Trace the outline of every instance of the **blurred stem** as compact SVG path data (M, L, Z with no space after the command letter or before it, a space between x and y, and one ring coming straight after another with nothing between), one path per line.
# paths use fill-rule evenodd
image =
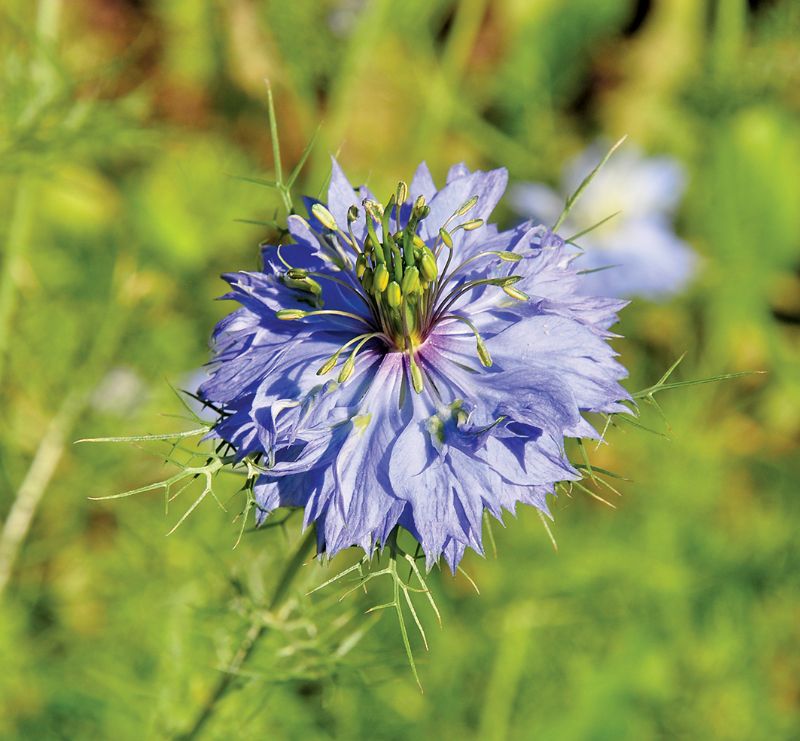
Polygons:
M9 221L8 234L0 277L0 389L2 384L6 354L9 342L16 295L16 282L20 261L30 242L35 206L35 189L32 177L24 172L19 178ZM52 69L46 59L57 39L62 0L39 0L36 17L36 33L38 45L30 64L30 73L37 96L52 85Z
M29 175L23 174L19 179L9 223L8 233L0 278L0 389L2 386L5 360L11 332L11 321L14 310L16 294L16 277L19 271L19 263L30 241L34 214L35 196L33 181Z
M37 449L28 471L18 489L12 506L5 521L0 537L0 594L3 593L10 579L18 552L28 532L43 495L62 456L68 435L73 427L75 420L84 406L85 394L73 392L68 396L51 422Z
M426 150L446 126L454 124L471 137L472 144L490 160L510 162L528 162L535 158L528 148L487 121L470 105L466 105L460 90L460 85L471 50L474 46L486 11L486 0L476 0L460 7L441 64L437 65L435 50L429 39L424 39L426 48L419 51L427 56L430 73L430 82L414 141L420 148L411 160L425 159Z
M717 0L716 5L711 57L714 70L717 77L724 77L735 73L737 69L745 39L747 9L745 0Z
M529 642L533 608L529 603L513 606L506 616L504 626L497 649L495 662L488 680L486 696L482 711L479 738L489 741L501 741L509 737L509 727L512 716L513 705L519 689L519 685L525 668L527 651Z
M338 152L346 136L352 109L352 101L369 78L365 74L376 48L384 38L372 29L383 29L391 17L390 13L392 5L390 0L375 0L367 5L359 16L357 28L353 31L339 67L340 73L335 76L331 84L326 122L322 132L326 146L320 147L319 152L313 159L313 166L308 178L308 182L320 182L330 173L330 162L327 151Z
M200 710L188 731L176 737L184 741L196 738L213 716L220 702L228 692L242 667L252 655L260 639L267 633L268 627L261 615L257 615L251 624L243 640L225 672L221 675L209 697ZM286 564L267 608L271 612L277 609L282 603L291 585L308 555L312 550L316 540L315 528L311 526L307 531L291 558Z
M40 40L48 42L54 41L57 37L59 23L62 6L62 0L41 0L38 4L36 22L36 28L37 34Z
M429 93L425 104L425 108L420 117L415 141L426 147L430 146L431 141L435 142L441 132L450 122L454 109L459 104L456 100L465 68L468 62L470 53L474 46L486 11L487 0L463 0L458 6L452 29L448 37L447 44L442 56L441 66L428 88Z
M117 349L128 313L118 299L125 286L125 280L134 273L128 260L117 260L111 282L112 286L104 320L94 336L86 361L70 375L76 380L75 386L67 395L49 425L39 444L29 467L17 491L0 533L0 596L8 585L17 557L43 497L63 454L67 441L76 421L87 405L92 391Z

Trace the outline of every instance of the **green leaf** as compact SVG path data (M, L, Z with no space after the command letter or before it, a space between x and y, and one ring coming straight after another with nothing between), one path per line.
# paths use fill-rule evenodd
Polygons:
M128 443L148 441L160 441L197 436L209 432L211 427L208 425L202 427L182 432L170 433L151 435L142 435L122 437L83 438L75 441L75 444L84 443L117 443L121 442Z
M627 134L616 142L598 164L584 179L573 194L567 198L564 208L553 227L554 233L559 228L580 196L590 183L616 150L620 147L627 137Z
M765 373L765 371L743 371L699 379L670 383L660 383L643 390L636 392L631 395L633 399L649 398L654 394L661 391L707 384L752 375L759 375Z
M621 213L623 211L617 211L613 213L597 222L593 225L573 235L564 241L571 243L575 243L575 240L593 231Z
M280 189L281 187L280 183L273 181L251 176L229 175L232 179L273 189Z
M558 546L555 538L544 514L539 510L536 511L548 535L550 540L553 547L556 552L558 551Z
M321 123L315 131L305 148L297 164L290 174L289 178L286 183L286 188L291 189L300 173L316 143L321 129Z

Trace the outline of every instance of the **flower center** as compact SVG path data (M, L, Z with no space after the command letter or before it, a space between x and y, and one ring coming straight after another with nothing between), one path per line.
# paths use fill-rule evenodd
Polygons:
M355 269L365 295L369 297L370 307L378 325L392 343L394 350L413 352L423 339L430 324L434 290L438 273L436 256L417 233L419 223L431 212L423 197L417 198L405 227L400 228L400 207L394 194L385 207L374 201L365 200L367 235L363 251L357 258ZM396 228L392 232L392 219Z
M370 199L363 200L367 235L362 244L353 234L353 225L359 218L359 207L351 206L347 214L347 234L342 230L326 207L319 203L312 206L312 213L324 228L320 243L328 250L331 258L344 272L354 267L345 250L349 248L356 256L354 282L289 267L283 278L284 285L303 293L304 301L314 306L316 310L285 309L277 312L278 318L288 320L323 314L344 317L361 323L369 330L350 339L319 368L318 375L326 374L334 368L346 350L349 354L340 371L337 381L344 382L352 373L358 353L370 340L381 339L390 352L401 352L407 354L414 390L420 393L424 386L423 374L414 357L435 324L445 319L463 322L476 337L478 358L483 366L491 366L491 358L477 329L471 320L460 313L448 313L459 298L476 287L487 284L501 287L510 298L523 301L528 297L512 286L522 277L517 275L494 276L468 281L458 280L448 293L447 287L471 262L492 256L506 262L518 262L522 256L514 252L491 250L477 253L450 270L454 251L453 234L459 230L472 231L483 226L483 219L469 219L449 228L452 221L467 214L478 203L478 195L472 196L445 221L432 244L427 244L417 232L421 223L431 211L422 195L412 204L406 204L409 187L402 181L385 205ZM370 319L348 312L322 309L320 284L313 277L332 279L355 292L366 305ZM443 250L447 250L447 256L440 271L438 259Z

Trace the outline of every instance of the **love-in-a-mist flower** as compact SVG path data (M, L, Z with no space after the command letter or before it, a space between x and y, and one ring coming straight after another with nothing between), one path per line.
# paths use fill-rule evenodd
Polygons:
M547 513L547 497L556 482L580 478L563 451L565 437L596 437L582 412L619 412L628 396L618 382L625 374L607 340L623 301L587 297L578 292L583 281L560 237L543 227L526 223L505 232L486 222L506 187L507 171L471 172L462 164L451 168L445 187L438 191L425 164L383 204L363 188L356 192L334 161L326 205L308 200L309 219L293 215L287 220L291 243L263 248L263 270L225 275L233 290L224 296L242 304L216 327L211 375L198 394L223 412L212 434L234 446L239 456L255 455L265 470L254 487L259 523L278 506L304 507L306 525L316 523L319 550L331 555L354 544L369 552L386 542L397 526L407 529L420 543L430 567L442 554L454 569L468 546L481 552L483 511L498 517L521 501Z
M696 270L697 256L690 247L674 233L673 216L685 187L684 171L678 162L668 157L646 157L633 146L626 145L605 163L571 210L560 231L568 237L588 229L613 215L608 221L580 237L577 241L586 254L581 260L581 269L595 271L588 275L581 290L590 294L622 297L641 296L656 300L675 294L685 287ZM597 145L589 148L565 166L559 193L540 183L526 183L515 186L510 193L511 204L521 216L535 219L546 224L555 224L564 205L565 198L576 190L585 176L603 156L603 148Z

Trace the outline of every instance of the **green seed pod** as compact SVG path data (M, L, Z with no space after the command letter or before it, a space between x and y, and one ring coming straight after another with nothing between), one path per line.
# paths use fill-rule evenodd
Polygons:
M390 307L395 308L399 307L402 301L402 294L400 286L396 281L391 281L388 285L386 292L387 303L388 303Z
M355 268L357 277L360 279L364 276L365 271L367 267L367 263L366 256L362 254L358 256L356 262L356 266Z
M405 270L401 286L403 294L407 296L414 294L420 288L419 271L416 267L410 267Z
M388 285L389 281L389 273L384 263L380 263L375 270L373 280L373 289L375 294L382 293Z

